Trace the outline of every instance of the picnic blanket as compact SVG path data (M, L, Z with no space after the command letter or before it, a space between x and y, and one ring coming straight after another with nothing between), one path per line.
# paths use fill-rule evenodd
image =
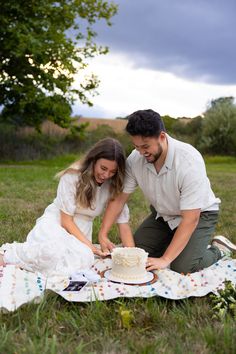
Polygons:
M177 273L169 269L155 271L155 277L154 281L141 285L129 285L117 283L107 280L103 275L105 271L111 268L111 259L107 258L105 259L97 259L93 266L93 271L101 275L101 278L97 281L88 281L85 286L78 291L64 291L70 282L69 278L60 277L46 278L40 274L33 273L20 269L13 265L8 265L0 268L0 310L5 311L14 311L20 306L31 301L38 302L42 299L46 290L50 290L61 296L68 301L79 302L87 302L101 300L108 300L123 297L142 297L146 298L156 296L177 300L192 297L200 297L212 292L215 293L220 289L224 287L224 280L230 280L236 286L236 259L228 258L223 258L212 266L201 271L185 275Z

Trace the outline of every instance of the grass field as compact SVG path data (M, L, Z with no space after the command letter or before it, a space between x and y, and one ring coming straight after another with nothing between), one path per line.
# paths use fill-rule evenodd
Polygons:
M211 303L209 297L197 298L192 298L180 301L173 301L157 297L146 299L122 299L104 302L85 303L70 303L55 294L47 293L40 305L26 304L13 313L0 314L0 354L33 353L137 353L149 354L156 353L193 353L236 354L236 328L235 319L227 316L224 321L212 320L211 315ZM0 233L2 243L15 240L22 241L33 226L37 217L41 215L44 209L55 197L57 182L54 178L54 174L66 166L76 158L72 155L47 161L41 161L0 166L0 220L1 224ZM207 159L207 170L215 192L222 200L220 221L217 227L217 233L226 235L236 242L236 158L230 158L216 157ZM131 225L134 230L148 212L148 206L138 190L132 197L129 204L131 211ZM129 329L122 327L120 307L130 310L134 316L134 320ZM101 221L97 220L95 226L95 237ZM116 239L116 228L112 230L113 239Z

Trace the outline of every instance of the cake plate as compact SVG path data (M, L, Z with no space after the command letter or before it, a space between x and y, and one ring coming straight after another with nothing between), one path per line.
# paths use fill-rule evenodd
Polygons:
M142 286L155 283L156 282L158 277L157 276L155 273L149 271L146 276L145 279L143 279L135 281L126 281L128 280L121 281L120 279L116 278L111 275L111 268L100 273L101 277L113 282L118 283L129 285L137 285Z

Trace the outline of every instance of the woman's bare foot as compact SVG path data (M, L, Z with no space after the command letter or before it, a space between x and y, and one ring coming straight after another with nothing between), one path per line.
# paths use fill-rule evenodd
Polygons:
M4 260L2 255L0 253L0 266L4 266L5 264Z

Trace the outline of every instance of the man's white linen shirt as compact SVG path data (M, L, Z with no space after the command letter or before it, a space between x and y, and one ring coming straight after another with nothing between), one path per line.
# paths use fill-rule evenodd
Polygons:
M161 216L169 225L171 229L177 228L181 220L181 211L196 209L201 209L201 211L215 211L219 210L220 199L216 198L211 188L210 182L207 176L204 160L199 152L192 146L172 138L166 133L168 144L167 156L161 169L158 174L153 163L147 162L144 156L142 156L136 149L128 156L126 164L126 175L123 193L132 193L139 186L148 200L150 204L154 207L157 212L157 218Z

